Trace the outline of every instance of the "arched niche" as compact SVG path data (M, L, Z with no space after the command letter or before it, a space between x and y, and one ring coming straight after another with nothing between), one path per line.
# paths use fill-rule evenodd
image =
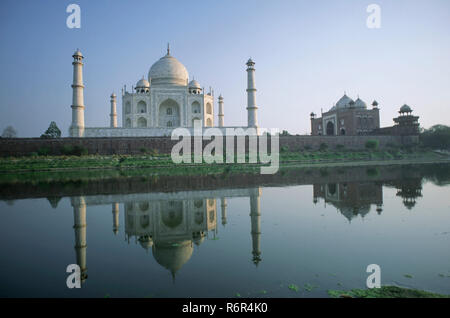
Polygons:
M172 99L167 99L161 103L159 107L159 119L158 123L159 127L168 127L169 122L171 126L172 127L176 127L180 126L180 107L176 101Z

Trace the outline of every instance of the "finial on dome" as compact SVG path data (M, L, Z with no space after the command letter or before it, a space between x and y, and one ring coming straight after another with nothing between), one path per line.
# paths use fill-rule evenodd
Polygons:
M167 55L170 55L170 45L168 42L167 47Z

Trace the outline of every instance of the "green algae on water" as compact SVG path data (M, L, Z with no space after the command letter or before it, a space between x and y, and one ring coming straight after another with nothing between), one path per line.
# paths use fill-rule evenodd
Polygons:
M290 284L288 287L289 289L294 291L297 292L299 291L299 287L298 286L294 284Z
M329 296L335 298L450 298L450 295L444 295L421 290L412 289L399 287L395 286L382 286L381 288L363 289L353 289L348 291L340 290L328 290Z

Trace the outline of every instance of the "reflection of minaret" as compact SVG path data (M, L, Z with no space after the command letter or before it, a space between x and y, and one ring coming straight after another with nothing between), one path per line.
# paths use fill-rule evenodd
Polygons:
M76 262L80 266L81 274L81 282L83 283L87 277L86 256L86 250L87 246L86 241L86 204L83 196L78 198L79 201L75 203L73 201L74 221L75 240Z
M250 197L250 206L251 228L252 242L253 252L252 250L253 258L253 263L257 266L261 260L260 241L261 232L260 221L260 189L256 188L253 193Z
M221 212L222 220L222 224L224 227L226 223L227 225L227 218L226 211L227 203L226 198L221 198Z
M119 225L119 203L114 203L112 204L113 222L113 233L116 235L118 233Z

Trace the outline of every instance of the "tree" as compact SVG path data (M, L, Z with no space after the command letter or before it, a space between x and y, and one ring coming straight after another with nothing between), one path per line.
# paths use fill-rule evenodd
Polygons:
M49 126L49 127L45 132L45 133L41 135L41 138L47 138L45 139L52 138L60 138L61 136L61 132L54 121L52 121Z
M378 148L379 144L378 140L367 140L365 144L365 147L370 150L376 150Z
M419 135L420 143L425 147L435 149L450 149L450 127L443 125L435 125L427 129L426 129Z
M9 126L5 128L2 134L2 138L16 138L17 136L17 131L11 126Z

